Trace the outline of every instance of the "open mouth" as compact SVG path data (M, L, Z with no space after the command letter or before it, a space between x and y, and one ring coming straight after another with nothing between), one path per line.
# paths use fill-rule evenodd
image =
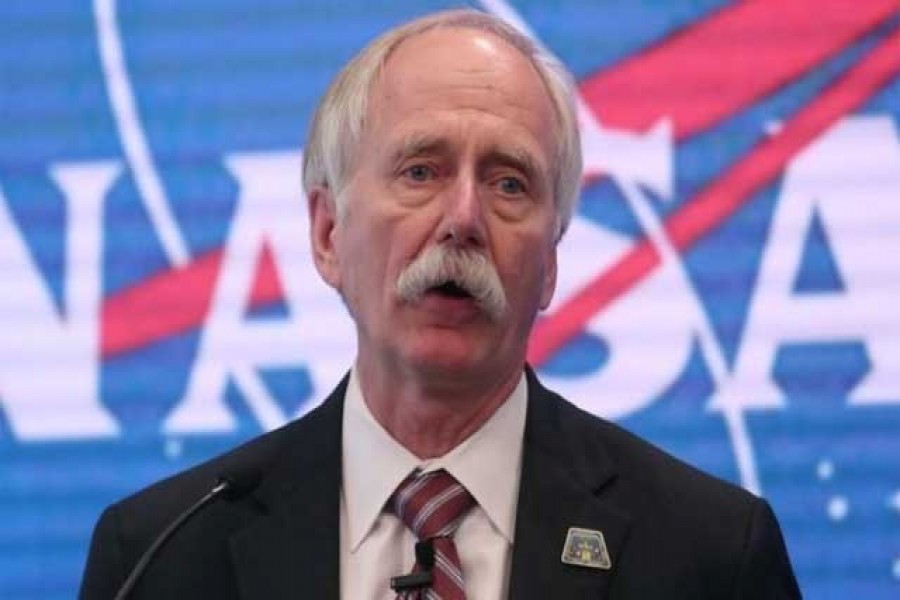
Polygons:
M456 298L472 298L472 296L466 289L451 281L449 281L431 288L427 291L435 293L445 297Z

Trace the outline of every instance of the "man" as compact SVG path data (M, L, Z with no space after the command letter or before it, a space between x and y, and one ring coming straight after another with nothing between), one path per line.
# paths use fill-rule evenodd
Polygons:
M82 598L110 598L160 530L225 472L252 467L260 481L233 503L212 504L186 524L160 553L133 590L135 598L394 598L389 579L412 571L427 572L425 588L439 598L797 598L799 594L776 520L765 501L692 469L611 424L583 413L542 386L525 364L527 339L537 312L549 305L556 282L556 245L571 216L580 174L579 142L567 76L551 58L495 18L470 11L450 11L414 21L377 39L342 71L319 107L306 150L303 181L309 198L313 255L320 276L340 293L357 326L358 355L352 371L323 404L303 419L108 508L97 527L82 588Z

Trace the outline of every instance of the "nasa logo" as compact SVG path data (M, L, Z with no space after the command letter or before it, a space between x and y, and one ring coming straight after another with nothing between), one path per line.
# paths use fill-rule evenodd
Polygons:
M741 3L713 9L672 3L665 13L679 28L651 19L648 6L621 6L642 33L616 38L617 24L572 18L562 34L548 20L544 9L486 0L481 5L560 53L580 76L578 109L586 164L584 200L561 247L557 298L536 326L528 355L546 383L588 410L620 421L696 465L764 493L778 509L804 589L859 593L900 575L900 551L891 541L900 527L900 435L900 314L894 308L900 276L900 137L898 129L900 38L894 1L873 0L848 11L838 2ZM238 26L240 45L216 39L186 42L176 58L185 69L174 74L142 24L167 31L162 7L119 6L114 0L95 0L92 24L104 95L114 132L90 131L101 149L88 154L54 146L36 168L0 162L0 254L5 287L0 299L0 419L15 442L178 439L210 433L230 442L304 414L340 377L353 357L354 330L335 294L320 281L310 262L297 140L307 115L289 98L302 89L309 107L341 58L320 74L297 63L284 72L258 72L290 47L295 56L332 56L325 41L307 48L295 34L259 36ZM312 8L292 24L316 32L329 16ZM828 535L828 547L855 547L853 557L806 540ZM167 457L179 455L178 444L166 443ZM250 65L238 83L235 64ZM181 87L178 101L165 86ZM843 564L825 566L838 552ZM242 10L225 2L216 11Z

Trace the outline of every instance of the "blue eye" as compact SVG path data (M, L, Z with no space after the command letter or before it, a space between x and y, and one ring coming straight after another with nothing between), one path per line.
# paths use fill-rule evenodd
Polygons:
M427 181L435 176L435 173L433 169L426 165L419 164L408 167L403 173L410 179L417 182L422 182Z
M521 180L515 177L504 177L499 180L498 185L499 188L502 193L508 195L519 195L525 193L526 190L525 185Z

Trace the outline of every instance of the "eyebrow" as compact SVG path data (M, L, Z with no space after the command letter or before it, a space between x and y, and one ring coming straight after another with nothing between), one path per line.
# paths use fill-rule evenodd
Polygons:
M501 164L519 170L530 180L539 184L545 184L547 179L532 152L519 145L504 145L492 144L487 150L484 156L478 162L482 164ZM401 144L393 154L393 163L397 164L411 157L426 155L437 155L450 153L453 144L441 136L419 132L411 134L402 140Z
M449 151L451 144L445 139L431 134L413 133L402 140L401 143L393 155L394 162L398 163L408 158L425 154L442 154Z
M488 151L485 162L490 163L498 163L521 171L529 180L539 183L544 183L544 177L542 171L532 153L519 146L505 147L492 146Z

